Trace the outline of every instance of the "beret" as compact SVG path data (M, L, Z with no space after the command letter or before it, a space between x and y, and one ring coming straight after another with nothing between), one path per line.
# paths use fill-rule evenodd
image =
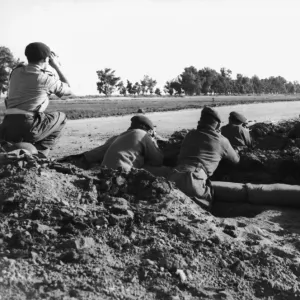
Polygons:
M31 61L38 61L46 58L50 56L51 52L50 48L46 45L44 43L38 42L33 42L35 43L31 43L25 47L25 56Z
M247 121L246 117L241 114L237 112L234 111L230 113L230 117L242 123L246 123Z
M221 118L217 111L209 107L206 106L202 109L201 116L208 116L212 117L219 122L221 122Z
M152 129L154 129L154 126L151 120L145 116L143 115L138 115L131 118L131 120L132 123L137 123L145 125Z

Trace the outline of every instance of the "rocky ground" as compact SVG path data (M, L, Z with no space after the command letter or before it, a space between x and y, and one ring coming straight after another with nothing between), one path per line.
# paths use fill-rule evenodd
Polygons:
M203 210L169 182L141 170L128 173L103 169L96 166L89 170L83 170L67 163L61 164L54 161L24 156L0 167L0 294L2 299L171 299L175 300L192 299L300 299L300 226L299 211L294 209L249 205L241 209L237 206L228 208L227 204L216 204L220 209L214 215ZM258 150L244 153L245 160L258 161L257 165L267 171L275 169L275 162L284 161L292 162L299 154L296 140L287 139L287 144L275 150L265 149L260 146ZM262 145L268 136L286 138L288 130L281 130L294 124L279 125L257 125L251 129L256 135L256 145ZM166 163L170 165L183 135L178 133L171 138L169 143L162 146L170 154ZM298 179L293 172L280 177L284 182ZM276 171L270 175L272 180L282 172ZM251 173L259 174L261 170L256 172L256 164ZM234 172L218 177L235 176Z

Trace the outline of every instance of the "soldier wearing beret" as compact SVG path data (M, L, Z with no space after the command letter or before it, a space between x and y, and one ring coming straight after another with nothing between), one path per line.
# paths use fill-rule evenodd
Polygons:
M153 138L154 142L162 142L160 141L165 142L169 140L163 137L158 134L157 133L154 127L153 132ZM146 113L144 109L139 108L137 111L137 115L145 115Z
M252 147L252 142L250 134L248 129L243 126L247 121L247 119L241 114L237 112L234 111L230 113L229 120L229 124L226 125L221 128L221 131L222 135L226 137L234 148L239 149L247 147Z
M219 115L216 111L209 107L205 107L202 111L200 120L198 123L197 129L191 130L186 136L182 144L177 165L172 173L169 177L169 181L174 181L183 192L197 201L200 205L209 210L211 207L213 198L209 178L214 172L218 166L220 161L224 159L236 164L239 162L240 158L236 151L232 147L229 141L217 131L220 126L221 120Z
M101 166L116 169L120 167L125 171L128 171L132 168L142 168L146 166L155 167L160 167L163 162L163 155L157 146L153 136L154 134L154 125L150 119L143 115L138 115L131 118L131 125L128 130L117 136L112 137L104 144L90 151L83 153L84 159L87 164L96 163L101 163Z
M25 55L28 61L27 65L21 64L14 69L10 75L8 95L5 102L6 106L5 117L0 129L0 139L13 143L26 142L31 143L41 152L47 156L50 150L56 143L66 122L66 117L64 113L58 112L46 113L45 111L49 103L49 95L54 94L60 97L72 94L69 83L62 71L57 57L46 44L36 42L28 45L25 50ZM58 76L47 69L48 65L57 71Z

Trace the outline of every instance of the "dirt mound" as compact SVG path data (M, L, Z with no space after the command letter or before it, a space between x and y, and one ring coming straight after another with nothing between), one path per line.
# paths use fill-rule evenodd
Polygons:
M254 219L243 218L231 219L217 218L204 211L169 182L140 170L133 170L129 173L95 168L87 172L67 164L60 164L45 160L28 161L24 158L1 167L0 173L0 299L267 299L300 299L299 279L300 274L299 247L299 218L295 211L286 210L279 212L270 208L264 212L256 212L258 217ZM275 220L285 212L290 223Z
M298 120L292 120L286 120L275 123L270 122L270 123L265 122L253 124L250 128L252 137L255 139L262 137L269 136L274 136L287 137L289 133L299 122Z
M179 154L181 145L186 135L189 131L189 130L184 129L180 131L175 131L171 136L168 141L159 141L158 144L161 150L163 151L164 155L164 165L168 166L173 167L175 166L177 161L177 157Z

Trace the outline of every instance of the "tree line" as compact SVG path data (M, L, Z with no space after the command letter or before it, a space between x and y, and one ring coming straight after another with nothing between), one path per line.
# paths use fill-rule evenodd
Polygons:
M140 81L134 83L128 80L124 82L116 75L116 71L108 68L102 70L96 71L98 77L97 86L98 93L109 96L118 91L122 95L138 95L155 94L159 96L163 93L171 96L176 95L219 95L267 94L293 94L300 93L300 85L298 81L291 82L280 76L272 76L267 78L261 79L256 75L248 77L238 73L233 79L231 69L221 68L219 72L213 69L206 67L198 70L193 66L185 67L182 73L175 78L166 82L162 90L157 85L157 81L146 74ZM10 72L21 60L14 58L10 49L0 45L0 95L7 91Z
M163 89L164 93L170 95L187 95L191 96L196 95L225 95L262 94L293 94L300 93L300 85L298 81L290 82L280 76L272 77L261 79L256 75L248 77L238 73L235 78L232 78L232 70L221 67L220 72L207 67L198 70L193 66L184 68L183 72L174 79L166 82ZM98 77L97 88L100 93L108 96L117 90L122 95L140 95L151 94L161 95L162 91L158 88L155 88L157 81L146 75L138 82L133 83L128 80L125 85L121 78L116 76L114 70L107 68L97 72Z
M115 76L115 71L108 68L96 72L99 80L97 83L97 89L99 93L108 96L115 92L117 90L122 95L126 96L127 94L132 95L140 95L140 94L144 95L148 93L153 94L161 95L161 92L159 88L154 89L157 83L157 81L151 78L146 74L141 81L133 83L128 80L125 84L120 77Z
M12 70L19 62L19 60L15 59L10 49L6 47L2 46L0 46L0 96L2 95L1 94L6 92L8 88L8 84L9 76Z
M260 79L256 74L250 78L239 73L236 76L236 78L232 78L232 71L229 69L221 68L219 73L213 69L207 67L199 70L192 66L191 67L185 68L183 72L180 76L180 81L179 81L181 89L188 95L200 95L201 93L206 95L210 93L227 95L232 94L283 94L288 93L292 94L300 92L300 85L298 81L289 82L284 78L280 76L272 76L268 78Z

